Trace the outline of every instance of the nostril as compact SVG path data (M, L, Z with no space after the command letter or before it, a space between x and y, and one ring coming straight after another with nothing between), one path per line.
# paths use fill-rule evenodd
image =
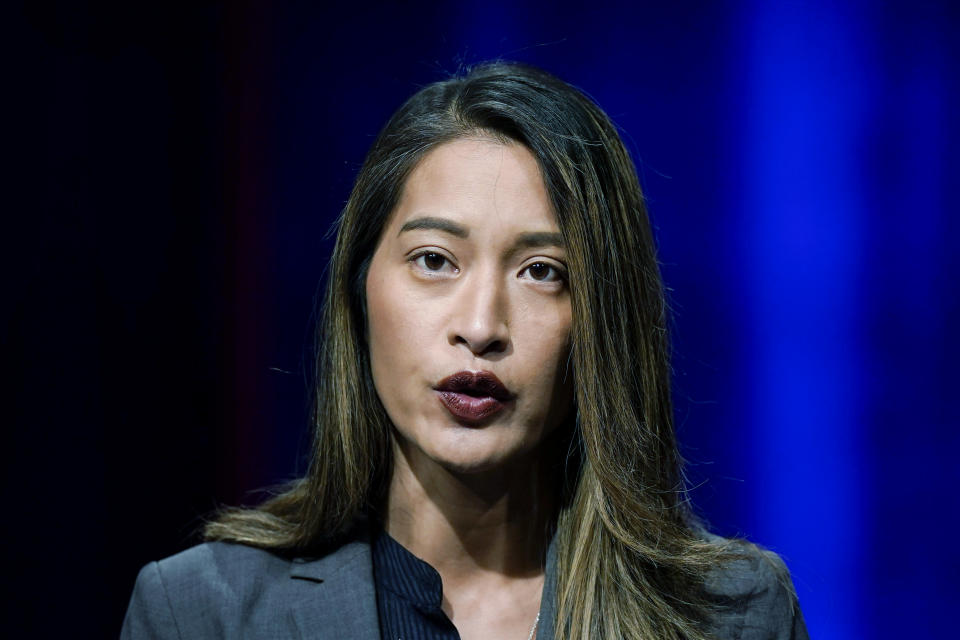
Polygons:
M447 333L447 340L450 345L461 345L467 347L473 355L480 356L484 354L506 351L509 340L509 332L506 322L498 319L472 319L467 315L463 325L460 319L454 320Z

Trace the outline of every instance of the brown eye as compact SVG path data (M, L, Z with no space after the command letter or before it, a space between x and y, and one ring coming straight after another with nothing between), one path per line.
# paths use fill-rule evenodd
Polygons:
M410 260L421 271L433 274L450 273L455 273L456 269L451 260L441 253L432 251L425 251L414 256Z
M540 262L534 262L523 270L528 274L528 277L536 281L545 282L556 282L564 280L564 275L560 269L548 263Z
M529 272L532 278L536 280L545 280L550 274L552 267L543 263L535 263L529 267Z
M427 253L423 255L424 266L429 270L434 270L434 271L442 269L446 261L445 257L437 253Z

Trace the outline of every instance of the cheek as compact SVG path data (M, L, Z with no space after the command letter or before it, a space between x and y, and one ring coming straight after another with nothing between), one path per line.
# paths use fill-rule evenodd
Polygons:
M371 369L377 391L384 403L389 404L382 391L393 388L389 373L396 369L398 355L394 351L397 346L403 344L402 340L395 338L397 331L394 320L395 316L391 297L385 293L389 291L389 284L383 274L375 257L368 272L365 289L367 316L367 331Z
M544 363L544 371L553 375L544 375L545 387L544 391L550 398L550 405L546 407L544 423L546 434L554 431L569 415L574 405L574 386L572 364L570 357L571 346L570 341L571 330L569 320L557 327L550 348L553 355L549 363Z
M418 398L415 392L417 382L423 378L422 366L425 349L422 316L404 288L402 275L380 266L374 258L366 283L367 329L371 370L375 387L383 404L394 423L402 422L415 405Z
M524 374L538 389L542 407L545 412L551 412L560 407L565 407L572 388L572 372L567 371L570 349L571 324L569 310L564 304L546 315L541 309L534 319L525 325L526 356L520 360L524 363Z
M542 354L540 364L547 372L554 369L550 366L564 363L570 347L571 327L571 315L568 303L560 303L547 310L542 308L534 310L529 316L526 323L528 338L533 345L536 353Z
M384 280L373 285L367 284L368 332L372 362L376 362L406 369L417 361L410 356L418 351L422 338L417 315L412 313L409 302L397 287Z

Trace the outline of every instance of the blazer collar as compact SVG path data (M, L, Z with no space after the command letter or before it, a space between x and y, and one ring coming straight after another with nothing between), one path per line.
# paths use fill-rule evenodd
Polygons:
M369 536L365 533L325 556L315 559L298 558L291 561L290 574L292 590L289 612L294 624L303 640L317 640L337 638L349 638L379 640L379 626Z
M554 620L556 613L556 542L557 536L555 533L547 549L544 584L541 599L539 624L536 635L537 640L553 640L555 635Z
M291 597L290 614L302 640L321 640L329 638L349 638L359 640L378 640L380 637L369 527L361 527L354 538L331 553L316 559L296 558L292 560L289 573L294 592ZM548 546L537 640L553 640L555 633L554 625L556 588L556 535Z

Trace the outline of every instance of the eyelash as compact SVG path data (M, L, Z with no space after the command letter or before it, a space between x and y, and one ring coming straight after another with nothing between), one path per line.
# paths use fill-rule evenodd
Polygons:
M566 273L560 268L547 262L540 261L529 264L523 271L528 271L532 268L538 266L546 267L547 269L552 270L555 275L554 279L541 279L531 278L537 282L559 282L563 283L567 281Z
M536 261L526 266L521 272L529 271L532 267L541 266L553 271L555 275L554 279L542 279L530 278L536 282L558 282L565 283L567 280L567 275L564 269L544 261ZM428 256L434 256L444 260L444 266L448 264L453 266L453 262L439 251L420 251L409 258L410 262L416 264L423 271L429 273L438 273L441 269L431 269L427 268L425 262L421 266L420 261Z
M438 257L444 261L444 263L453 266L453 262L441 253L434 251L422 251L412 255L409 259L409 261L419 266L422 271L429 273L436 273L440 271L437 270L426 268L426 264L420 265L420 260L429 256L434 256Z

